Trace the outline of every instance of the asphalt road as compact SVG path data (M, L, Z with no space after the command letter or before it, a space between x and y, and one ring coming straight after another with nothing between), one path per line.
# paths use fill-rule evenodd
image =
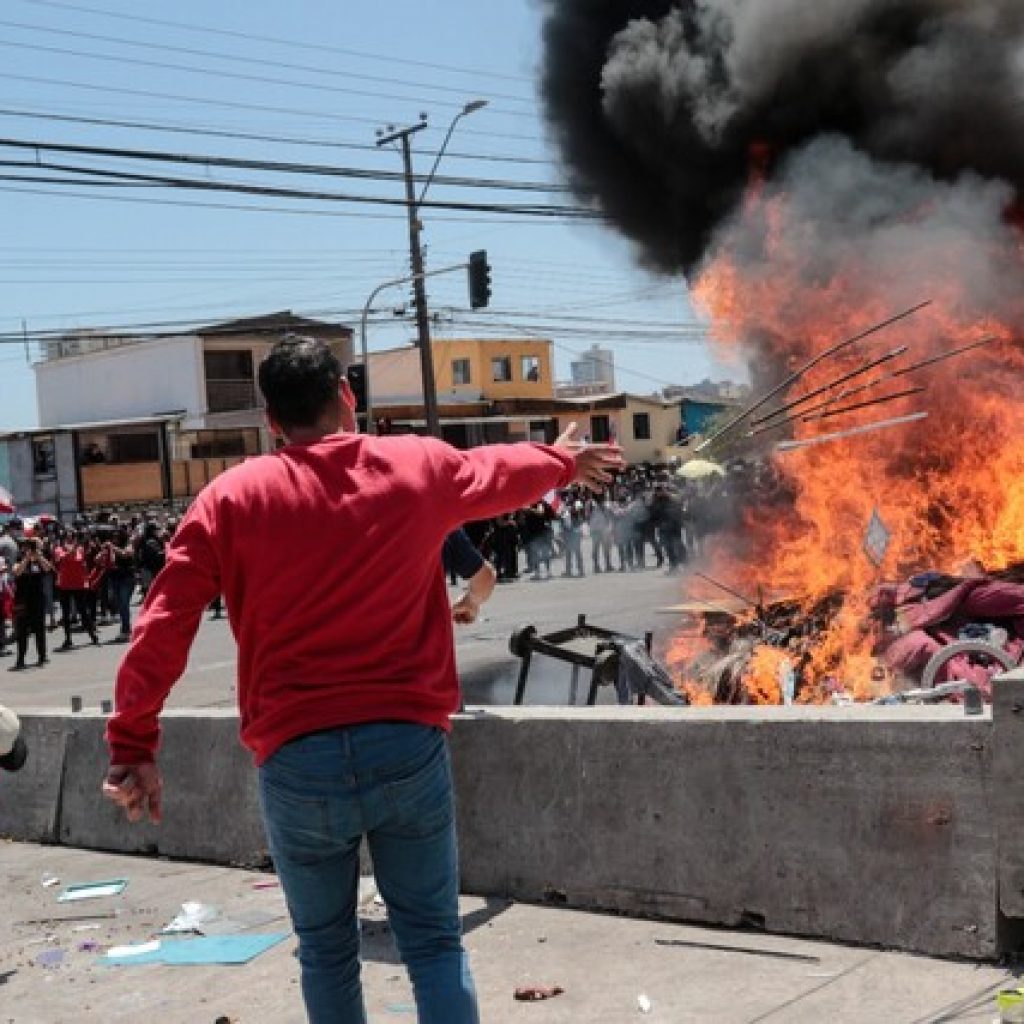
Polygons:
M584 578L560 578L561 563L555 563L556 578L537 582L525 578L497 587L480 620L470 627L456 627L457 655L466 704L511 704L520 661L510 654L508 644L511 633L520 624L534 624L541 634L573 626L582 613L595 625L638 636L649 630L655 632L655 648L666 642L677 622L676 616L658 611L682 599L683 579L653 568L640 572L589 575ZM76 649L65 653L54 650L63 641L63 631L49 633L50 664L18 673L6 671L13 663L13 655L0 659L0 701L16 709L69 708L72 695L81 697L86 708L96 708L112 696L113 680L126 647L112 641L118 629L101 626L101 646L92 647L84 635L75 634ZM167 706L181 708L221 708L235 705L236 647L226 619L213 621L206 615L192 649L186 672L172 692ZM534 659L527 694L527 703L566 703L570 692L570 666L539 657ZM35 662L34 647L29 647L29 663Z

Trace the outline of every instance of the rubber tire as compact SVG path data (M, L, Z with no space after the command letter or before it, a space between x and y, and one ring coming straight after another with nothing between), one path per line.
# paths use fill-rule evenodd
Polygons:
M525 658L532 648L530 642L537 634L537 630L535 626L531 625L525 625L516 628L511 635L509 643L509 649L512 655L521 658Z
M976 640L965 640L955 642L947 645L933 655L926 665L921 678L921 689L930 689L934 687L936 679L939 673L951 659L963 654L983 654L1001 665L1004 669L1009 670L1017 667L1017 661L1003 649L984 641Z

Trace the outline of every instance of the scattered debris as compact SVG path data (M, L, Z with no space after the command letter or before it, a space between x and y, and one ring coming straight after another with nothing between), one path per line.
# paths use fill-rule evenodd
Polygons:
M548 1000L564 993L564 989L558 986L523 986L515 989L514 994L514 999L518 1001L537 1001Z
M655 939L655 945L699 949L783 959L812 964L820 964L820 958L814 956L770 949L761 949L757 948L677 939Z
M263 881L255 882L251 885L254 890L259 890L277 888L280 886L280 882L276 880L271 880L267 881Z
M144 955L157 951L160 947L160 940L152 940L147 942L117 946L113 947L107 951L106 958L126 958Z
M651 1012L653 1005L649 997L646 994L640 993L637 998L638 1009L640 1013L647 1014Z
M77 946L77 952L99 952L100 948L100 944L95 940L92 939L79 942Z
M996 1005L999 1012L999 1017L996 1024L1024 1024L1024 989L1019 988L1000 991L996 997Z
M45 950L39 953L36 957L35 961L36 965L48 969L58 969L63 963L66 956L66 950L59 948Z
M409 1015L416 1014L417 1010L415 1004L402 1003L400 1004L388 1004L385 1008L388 1013L396 1015Z
M194 933L205 934L205 930L203 926L213 921L219 916L218 908L193 901L187 901L181 905L181 911L162 930L161 934L171 934Z
M260 935L208 936L167 941L155 940L144 953L137 947L126 947L131 951L126 955L121 951L110 950L100 962L110 966L124 966L155 963L184 966L231 965L247 963L287 938L288 932Z
M123 878L103 881L84 883L69 886L58 896L58 902L72 902L82 900L120 895L128 885L128 880Z
M94 913L22 920L14 922L14 926L27 926L61 924L76 921L89 921L115 919L118 915L117 911L105 911Z
M49 888L60 884L60 878L48 872L43 874L41 881L42 887Z

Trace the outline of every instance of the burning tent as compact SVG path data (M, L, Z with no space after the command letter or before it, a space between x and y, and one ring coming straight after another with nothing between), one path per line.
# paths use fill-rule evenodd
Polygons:
M1024 365L1024 131L1024 7L1016 0L548 0L542 87L551 134L574 192L634 242L640 262L663 273L682 273L718 347L745 358L756 392L773 400L705 454L723 456L738 433L764 440L795 496L786 515L749 506L737 534L710 554L709 573L737 589L792 595L777 614L811 624L790 651L758 640L774 623L741 619L753 662L786 682L793 663L817 700L832 680L865 699L890 686L870 623L879 585L930 570L953 577L969 558L996 574L1024 561L1024 405L1020 380ZM880 569L860 551L865 528L876 508L893 536ZM884 400L887 429L877 430L876 398ZM864 334L854 343L820 359L841 340Z

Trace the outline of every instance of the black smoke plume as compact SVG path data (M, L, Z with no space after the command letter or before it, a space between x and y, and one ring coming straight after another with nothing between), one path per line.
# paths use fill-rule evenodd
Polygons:
M697 267L718 228L736 208L754 174L772 182L808 144L827 137L844 137L856 158L915 172L920 178L953 183L967 174L1008 185L1013 199L1024 197L1024 0L540 0L546 9L542 90L549 127L578 198L601 211L638 246L644 263L661 270L691 272Z

